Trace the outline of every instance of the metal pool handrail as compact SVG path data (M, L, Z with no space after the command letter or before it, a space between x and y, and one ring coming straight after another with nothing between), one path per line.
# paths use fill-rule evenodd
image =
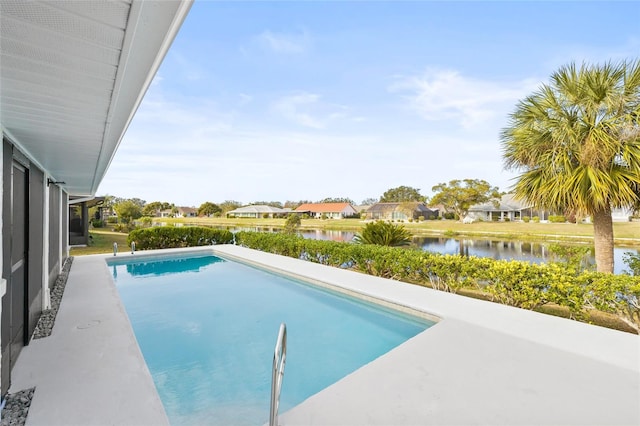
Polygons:
M272 375L271 398L270 405L270 415L269 426L277 426L279 402L286 357L287 338L286 325L281 323L275 348L274 353Z

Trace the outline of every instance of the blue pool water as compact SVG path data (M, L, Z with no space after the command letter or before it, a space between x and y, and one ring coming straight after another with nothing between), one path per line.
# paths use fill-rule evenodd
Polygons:
M287 323L288 349L280 406L282 413L431 326L429 321L400 314L297 281L238 263L208 256L125 260L110 260L109 264L138 341L172 425L216 424L221 425L258 425L268 422L272 358L280 322Z

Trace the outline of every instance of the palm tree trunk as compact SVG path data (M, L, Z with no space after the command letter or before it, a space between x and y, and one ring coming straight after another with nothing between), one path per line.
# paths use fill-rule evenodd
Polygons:
M595 258L598 272L613 273L614 268L613 245L613 226L612 222L611 209L608 207L594 212L593 217L595 254Z

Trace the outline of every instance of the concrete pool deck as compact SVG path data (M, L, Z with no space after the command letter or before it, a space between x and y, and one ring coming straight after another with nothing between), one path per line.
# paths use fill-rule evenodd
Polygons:
M187 250L206 251L319 281L440 317L439 323L279 416L282 425L640 425L640 338L635 335L402 283L233 246L217 246ZM11 393L34 386L36 390L26 425L167 424L167 419L104 260L114 256L94 255L75 258L52 336L34 341L24 349L13 371ZM136 257L159 252L137 252ZM164 250L160 253L182 252L186 250ZM118 258L132 256L123 252Z

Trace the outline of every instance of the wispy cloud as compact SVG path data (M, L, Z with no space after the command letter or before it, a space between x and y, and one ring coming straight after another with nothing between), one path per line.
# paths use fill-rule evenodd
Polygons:
M393 93L403 93L411 108L418 112L424 119L433 121L448 120L453 120L465 127L472 127L500 115L504 114L505 106L513 106L517 100L525 96L536 88L538 83L532 80L528 80L516 82L497 82L466 77L454 70L427 69L424 74L407 77L399 77L388 89Z
M274 52L284 54L298 54L306 52L310 46L310 38L307 32L303 31L296 33L278 33L267 30L256 37L257 41L262 47Z
M303 92L280 98L271 105L272 110L286 119L302 126L317 129L325 128L330 122L341 119L346 117L347 108L345 106L323 102L320 95L312 93Z

